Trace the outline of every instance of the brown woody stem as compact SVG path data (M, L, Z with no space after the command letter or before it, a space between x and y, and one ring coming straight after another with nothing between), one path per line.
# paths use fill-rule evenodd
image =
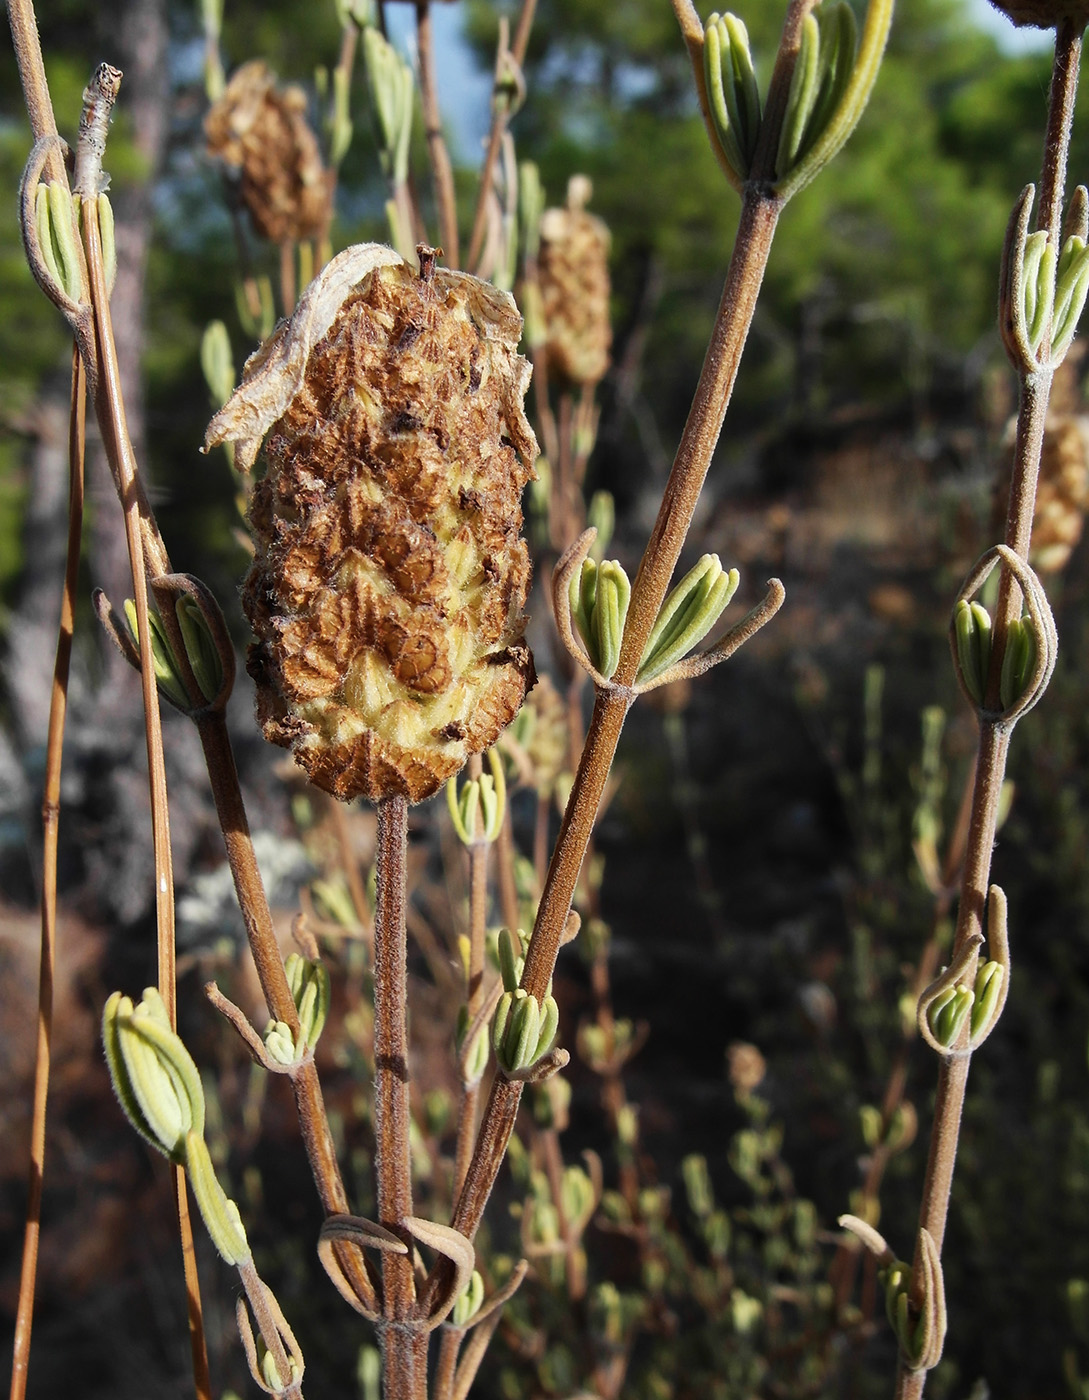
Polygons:
M417 37L421 105L438 210L439 236L447 267L458 269L460 256L455 188L452 167L443 132L435 69L433 31L429 0L416 0Z
M44 67L35 13L32 0L8 0L8 15L24 98L33 137L37 140L44 136L56 136L58 132ZM46 160L45 173L48 180L67 184L67 174L58 148L54 146Z
M408 803L399 793L378 802L377 877L374 960L375 1163L378 1224L403 1236L403 1221L413 1215L411 1170L407 1014L406 858L407 854ZM377 1325L383 1358L384 1394L390 1400L426 1400L427 1335L414 1320L417 1314L411 1237L406 1237L409 1253L382 1252L382 1321Z
M196 720L216 810L251 951L270 1017L287 1024L296 1040L301 1026L287 980L253 846L224 715L218 710L203 713ZM351 1214L329 1127L316 1068L311 1056L305 1058L290 1076L306 1153L322 1205L327 1214ZM336 1251L344 1271L353 1281L363 1271L358 1251L347 1246ZM365 1297L370 1283L363 1279L359 1284Z
M977 934L981 934L1001 792L1012 726L985 718L981 720L971 816L952 958ZM933 1124L918 1223L930 1233L940 1255L948 1212L970 1062L967 1025L954 1054L940 1062ZM1080 65L1081 31L1072 20L1064 20L1058 25L1040 189L1037 226L1048 230L1053 246L1059 243L1067 157ZM1047 362L1049 332L1040 351L1046 362L1036 372L1021 372L1015 457L1004 541L1024 560L1028 556L1047 409L1053 371ZM1021 591L1007 568L1003 568L994 624L991 667L986 696L987 709L997 710L1000 672L1009 622L1021 613ZM927 1371L909 1371L901 1358L896 1387L897 1400L918 1400L923 1395ZM921 1270L918 1246L913 1269L913 1304L920 1304Z
M738 232L714 329L689 415L654 528L635 582L615 685L597 693L588 733L549 869L525 966L523 985L528 993L542 999L551 979L577 880L625 719L634 695L631 685L681 551L707 473L732 391L782 204L758 184L746 189ZM494 1083L464 1187L456 1207L453 1225L470 1238L475 1234L513 1128L522 1086L499 1075Z
M496 165L509 120L508 104L496 100L493 104L493 116L485 159L482 167L466 266L469 271L476 267L483 247L487 222L487 204ZM524 62L535 13L537 0L523 0L513 43L510 50L514 63L520 68Z

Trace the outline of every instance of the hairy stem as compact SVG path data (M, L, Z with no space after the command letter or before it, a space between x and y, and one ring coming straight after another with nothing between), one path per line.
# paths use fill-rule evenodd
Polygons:
M633 587L620 661L613 688L598 692L586 740L549 869L525 965L523 984L528 993L542 999L551 979L577 880L625 719L634 697L631 685L681 551L708 469L734 385L782 203L755 184L746 191L738 232L714 328L690 412L650 540ZM454 1226L472 1239L478 1226L514 1124L522 1086L499 1075L493 1085L470 1168L454 1215Z
M968 839L952 958L958 954L975 934L981 934L1000 799L1012 727L982 718ZM933 1124L918 1224L931 1233L940 1255L947 1218L970 1063L966 1026L955 1054L940 1062ZM1080 63L1081 32L1071 20L1063 20L1058 27L1040 189L1038 227L1047 229L1054 244L1059 242L1067 156ZM1005 535L1006 544L1024 559L1028 556L1052 370L1048 364L1034 372L1021 374L1015 457ZM1005 567L1000 584L986 697L988 708L997 709L1000 669L1009 622L1020 614L1022 593ZM909 1371L901 1358L896 1387L897 1400L917 1400L924 1392L926 1371ZM913 1303L920 1304L921 1272L918 1245L913 1268ZM1048 334L1041 353L1048 354Z
M56 136L58 132L44 67L35 13L32 0L8 0L8 15L25 103L34 140L47 136ZM57 181L68 185L67 175L59 149L53 147L46 160L45 174L48 181Z
M249 944L270 1017L287 1024L296 1040L301 1026L287 980L253 846L224 714L219 710L202 713L197 722L214 802ZM290 1075L306 1153L322 1206L327 1214L351 1213L329 1128L316 1067L311 1057L306 1057ZM347 1247L336 1251L344 1272L353 1280L364 1271L357 1250ZM370 1282L364 1278L358 1285L367 1296Z
M405 918L408 800L401 794L385 797L378 803L377 880L374 971L375 1161L378 1222L390 1231L403 1233L402 1222L413 1214L412 1201L407 1016L407 935ZM411 1324L417 1312L411 1247L408 1254L382 1253L382 1321L378 1326L383 1359L384 1393L388 1400L419 1400L426 1395L426 1333Z

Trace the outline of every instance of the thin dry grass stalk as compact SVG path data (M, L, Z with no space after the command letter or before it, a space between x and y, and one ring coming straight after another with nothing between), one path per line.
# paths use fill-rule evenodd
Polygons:
M85 443L86 383L78 348L73 347L69 437L69 512L65 571L48 722L42 810L43 830L41 921L38 1021L35 1061L28 1195L13 1350L11 1400L22 1400L26 1390L32 1330L45 1165L45 1138L53 1026L53 991L56 953L57 881L61 774L83 513Z

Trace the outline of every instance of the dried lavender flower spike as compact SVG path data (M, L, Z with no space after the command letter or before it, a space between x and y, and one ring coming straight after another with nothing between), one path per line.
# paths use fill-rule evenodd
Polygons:
M522 640L530 561L521 532L520 498L538 450L522 406L530 367L516 352L522 321L510 296L466 274L435 269L433 251L421 247L421 274L388 248L362 244L337 256L308 288L294 314L247 363L242 385L207 430L206 448L233 439L240 467L251 466L267 433L265 478L255 487L250 516L257 549L242 600L257 637L248 665L258 685L258 716L267 738L289 748L314 783L342 799L403 794L414 802L430 796L474 754L490 746L517 711L534 676L531 655Z

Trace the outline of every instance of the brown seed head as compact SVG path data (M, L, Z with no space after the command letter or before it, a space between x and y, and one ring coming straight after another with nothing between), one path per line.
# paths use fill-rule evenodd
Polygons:
M324 168L316 138L306 119L306 95L297 85L279 88L264 61L256 60L245 63L234 73L223 94L206 115L204 124L209 153L240 171L242 197L260 234L273 242L323 237L331 216L334 174Z
M539 281L546 329L549 370L579 385L595 385L608 370L611 333L609 314L610 283L608 270L609 232L602 220L584 211L592 189L586 176L574 176L569 184L567 206L544 211L540 227Z
M990 0L994 7L1007 15L1016 26L1029 26L1043 28L1053 28L1066 19L1072 19L1082 27L1089 23L1089 0Z
M415 802L433 794L468 758L492 744L517 711L534 677L531 655L522 640L530 564L521 531L520 497L538 449L522 407L530 366L516 351L522 323L511 297L468 275L439 269L424 279L389 249L367 244L340 253L307 290L295 313L248 362L240 389L209 425L206 448L233 439L241 467L251 466L266 432L266 474L254 490L250 514L256 549L242 601L257 637L248 666L258 686L258 716L267 738L291 749L314 783L339 797L405 795Z

